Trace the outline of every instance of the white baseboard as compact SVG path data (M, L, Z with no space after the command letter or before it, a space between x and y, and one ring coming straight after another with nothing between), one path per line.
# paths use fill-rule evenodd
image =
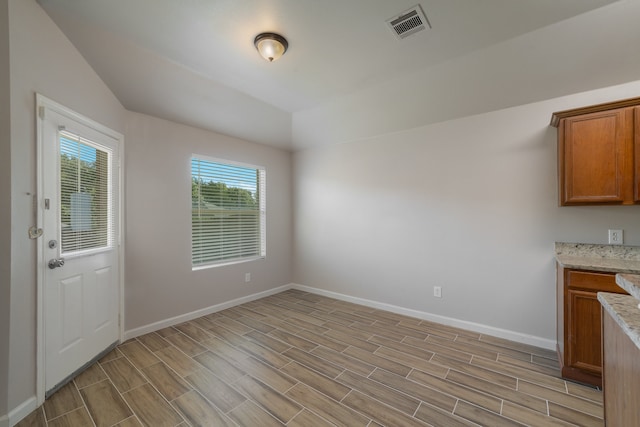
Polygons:
M489 335L550 350L556 350L556 341L544 338L476 323L433 314L426 312L410 309L366 299L350 296L339 293L292 283L291 288L340 300L405 315L446 325L460 328L483 334Z
M124 338L126 340L167 327L171 326L229 308L282 292L291 289L295 289L336 299L409 316L442 324L468 330L550 350L556 350L556 342L553 340L504 329L434 314L375 301L293 283L205 308L126 331Z
M9 426L14 426L36 409L38 408L36 396L32 396L32 397L23 402L23 403L9 412L8 417L7 423L3 425L3 418L0 418L0 427Z
M293 285L289 284L275 288L215 305L156 322L140 327L125 331L124 338L125 341L129 339L162 329L171 326L188 321L213 313L272 295L291 289Z

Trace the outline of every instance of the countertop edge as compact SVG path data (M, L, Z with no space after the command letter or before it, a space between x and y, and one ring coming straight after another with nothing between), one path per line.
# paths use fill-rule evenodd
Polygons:
M640 275L636 274L616 274L616 283L622 288L637 299L640 300Z
M640 261L640 246L602 244L582 243L554 242L555 254L564 255L593 258L617 259L621 259L633 261Z
M555 258L558 263L565 268L570 268L615 273L640 274L640 246L611 245L580 243L555 242L554 246Z
M636 346L640 350L640 309L638 305L638 301L634 296L618 294L613 293L599 292L597 297L602 306L612 317Z
M602 258L568 255L560 254L556 254L555 259L562 267L585 270L597 271L615 273L636 274L640 274L640 261L633 261L614 258Z

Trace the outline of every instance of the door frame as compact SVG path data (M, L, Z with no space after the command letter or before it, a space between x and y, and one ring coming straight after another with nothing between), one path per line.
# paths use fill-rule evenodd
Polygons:
M36 108L37 166L37 190L36 203L34 203L38 227L42 227L44 206L43 191L43 176L42 172L44 136L43 125L46 119L47 111L53 111L70 119L78 122L116 140L119 154L117 168L119 179L118 198L119 206L118 219L119 223L118 234L115 238L119 253L118 258L119 265L118 286L118 314L119 332L118 341L122 343L124 336L124 215L124 196L123 192L124 184L123 158L124 136L87 117L80 114L36 92ZM45 252L45 243L43 238L37 238L37 294L36 353L36 391L37 407L45 401L46 386L45 381L45 359L44 286L47 261L44 256Z

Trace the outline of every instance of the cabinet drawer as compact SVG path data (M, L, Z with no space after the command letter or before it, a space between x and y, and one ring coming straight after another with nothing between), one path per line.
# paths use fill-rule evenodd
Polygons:
M567 270L566 283L569 288L574 288L594 291L595 292L627 293L615 283L615 273L601 273L581 271Z

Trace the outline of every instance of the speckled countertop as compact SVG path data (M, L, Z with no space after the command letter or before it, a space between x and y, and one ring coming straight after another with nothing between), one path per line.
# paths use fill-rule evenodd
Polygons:
M555 242L555 253L556 259L563 267L587 270L622 273L640 274L640 247L619 245L606 245L573 243Z
M626 291L640 301L640 275L628 274L616 274L616 283Z
M599 292L598 299L603 307L615 320L625 333L634 343L640 350L640 309L638 306L639 301L633 296L620 294Z

